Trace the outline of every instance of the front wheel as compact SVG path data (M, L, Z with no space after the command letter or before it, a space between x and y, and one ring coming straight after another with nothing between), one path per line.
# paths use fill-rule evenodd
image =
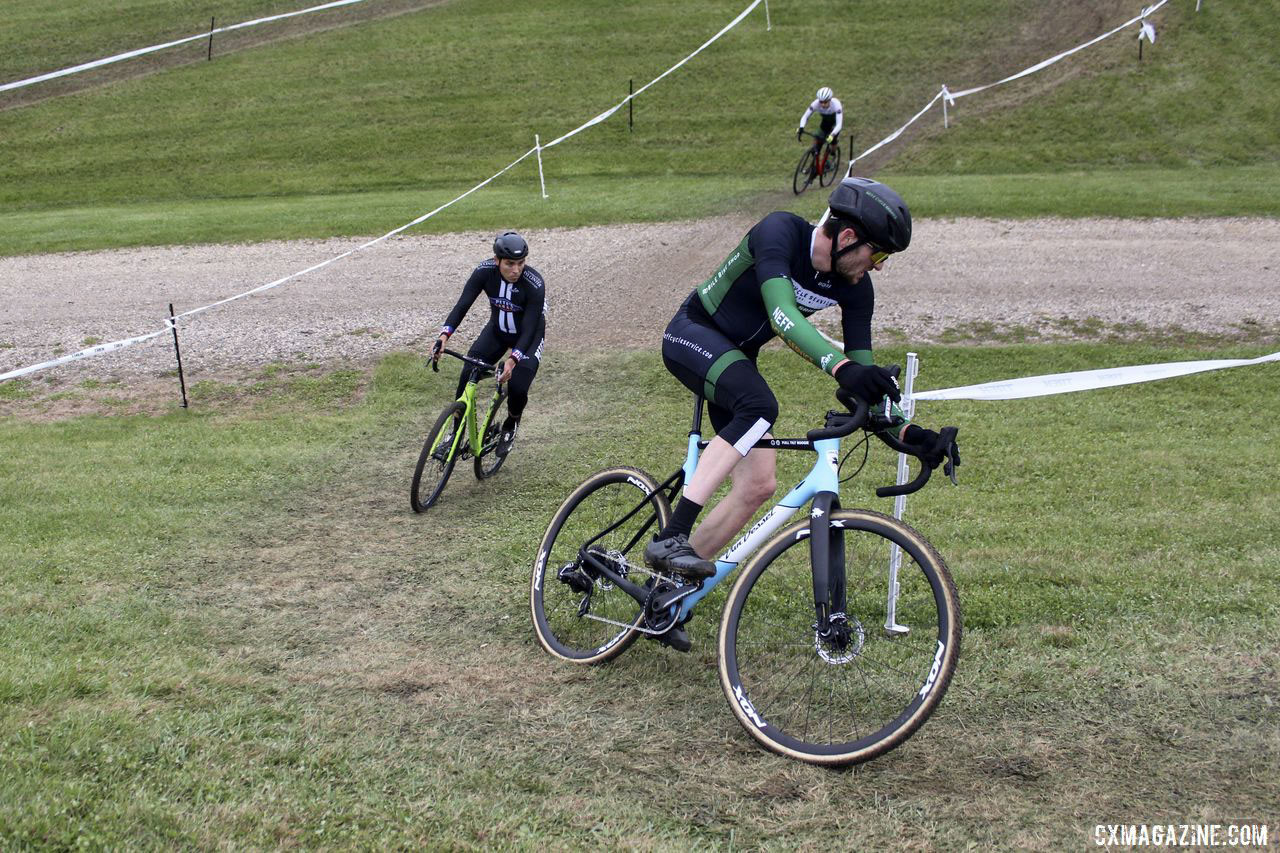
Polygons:
M820 185L824 187L830 185L837 177L841 163L841 150L838 142L827 146L825 159L822 172L820 176Z
M573 491L553 516L536 554L531 580L530 597L532 621L539 644L550 654L565 661L581 664L602 663L624 652L641 634L636 629L644 619L644 606L583 559L582 550L589 550L636 586L643 586L652 575L643 562L643 549L654 533L668 525L671 513L669 502L650 475L632 467L616 467L595 473Z
M802 156L796 168L793 178L793 188L794 194L800 195L809 185L812 181L814 176L813 172L815 157L813 149L809 147Z
M738 721L765 749L808 763L827 766L856 764L877 757L906 741L936 709L952 677L960 647L961 617L955 586L941 557L919 533L899 520L871 511L837 509L829 515L831 566L826 603L832 613L831 626L823 635L817 631L808 520L790 525L775 535L747 565L731 591L722 617L718 653L722 688ZM890 610L889 567L896 548L900 558L895 609Z
M411 505L415 513L420 513L431 507L438 498L454 468L461 449L457 440L462 430L466 406L463 402L459 401L452 404L443 411L426 439L415 468L410 489Z
M496 454L496 448L500 440L502 425L508 414L507 399L504 386L496 392L481 434L480 451L474 458L474 472L477 479L485 479L495 475L507 457Z

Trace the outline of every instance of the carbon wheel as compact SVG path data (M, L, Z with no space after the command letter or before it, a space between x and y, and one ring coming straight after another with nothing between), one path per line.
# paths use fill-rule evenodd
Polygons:
M539 546L532 571L530 597L532 622L540 646L557 658L579 664L602 663L624 652L642 633L634 629L644 618L643 605L584 561L580 553L585 546L639 587L651 577L641 557L646 543L671 518L668 499L657 491L657 482L645 472L624 466L599 471L576 488L555 513Z
M722 619L718 652L722 687L738 721L765 749L807 763L829 766L856 764L877 757L903 743L924 723L942 699L956 666L961 636L961 618L955 586L941 557L918 532L891 517L865 510L834 510L829 517L833 570L828 592L830 610L845 613L824 636L817 633L807 520L790 525L774 536L745 567L730 594ZM894 618L890 620L888 570L895 545L901 554Z

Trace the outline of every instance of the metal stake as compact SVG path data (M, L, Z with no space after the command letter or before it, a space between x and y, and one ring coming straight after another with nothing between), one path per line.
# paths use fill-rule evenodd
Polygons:
M169 302L170 324L172 331L178 370L178 374L182 399L182 406L184 409L188 408L188 402L185 387L185 381L180 352L176 321L173 304Z

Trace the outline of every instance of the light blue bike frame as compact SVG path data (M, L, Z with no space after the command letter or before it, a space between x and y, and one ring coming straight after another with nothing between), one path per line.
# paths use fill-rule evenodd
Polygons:
M755 551L809 501L815 500L814 518L828 515L832 505L838 505L839 479L838 473L839 437L810 442L804 439L763 439L754 446L763 447L816 450L818 458L807 476L764 515L715 562L716 574L705 581L701 588L682 600L678 621L687 617L694 606L733 571L744 558ZM692 432L689 437L688 451L683 468L685 485L690 481L696 468L701 448L705 445L699 432ZM826 537L816 537L824 542Z

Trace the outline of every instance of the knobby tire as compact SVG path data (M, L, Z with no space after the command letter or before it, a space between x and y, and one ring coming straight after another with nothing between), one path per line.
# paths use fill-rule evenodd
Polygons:
M445 462L433 457L433 450L439 441L441 445L451 446L458 431L463 429L466 405L458 400L442 412L425 441L414 471L410 492L411 505L415 513L422 513L437 501L447 482L462 451L461 444L452 450ZM467 441L464 434L461 441Z
M643 605L602 577L583 576L591 583L587 613L625 624L619 625L595 620L580 614L584 594L559 579L560 570L581 571L580 548L619 520L644 499L648 503L620 527L600 540L595 546L610 554L611 560L644 569L643 549L655 532L668 524L672 510L665 495L658 492L655 479L640 469L619 466L595 473L572 491L554 515L538 547L531 576L530 603L533 626L539 644L554 657L577 664L596 664L612 659L626 650L642 633L634 629L644 620ZM640 585L643 573L628 577Z

